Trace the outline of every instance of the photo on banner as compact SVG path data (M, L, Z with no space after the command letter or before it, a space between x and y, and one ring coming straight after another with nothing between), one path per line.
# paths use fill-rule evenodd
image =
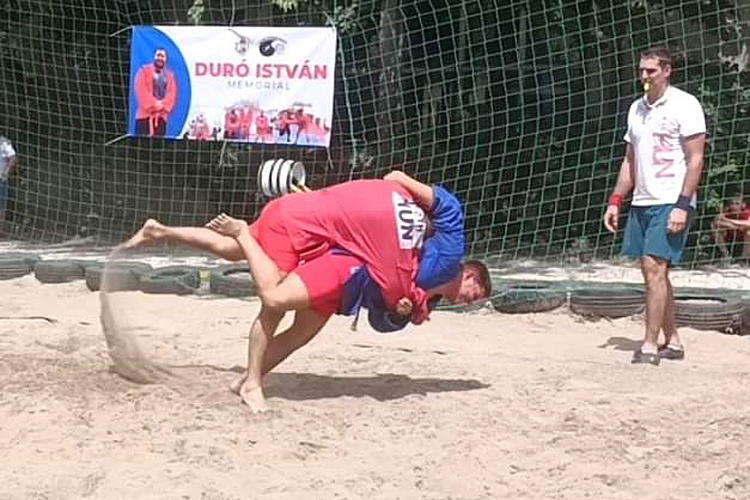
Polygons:
M128 135L181 139L226 141L329 147L333 112L336 33L334 28L237 27L137 26L132 30Z

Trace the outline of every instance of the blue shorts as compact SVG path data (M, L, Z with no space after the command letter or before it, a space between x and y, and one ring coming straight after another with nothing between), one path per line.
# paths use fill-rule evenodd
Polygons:
M687 227L679 233L669 233L667 227L669 216L674 206L672 203L667 205L643 206L631 206L626 226L622 250L622 255L632 257L640 258L647 255L667 260L672 267L679 264L687 239L688 230L694 217L695 210L691 208L688 213Z
M8 192L8 182L4 180L0 179L0 212L4 212L7 208Z

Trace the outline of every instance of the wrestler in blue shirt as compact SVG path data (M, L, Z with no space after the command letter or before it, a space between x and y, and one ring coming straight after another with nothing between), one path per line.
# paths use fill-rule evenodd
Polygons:
M458 199L447 190L439 186L432 186L433 203L428 215L432 224L432 234L426 238L421 250L419 268L416 280L416 285L426 291L449 282L459 274L465 249L463 213ZM357 316L361 307L368 309L368 319L371 326L379 332L390 332L402 329L408 324L409 318L400 316L386 310L380 288L370 277L364 266L350 276L345 285L340 314ZM432 308L440 297L435 297L430 304Z

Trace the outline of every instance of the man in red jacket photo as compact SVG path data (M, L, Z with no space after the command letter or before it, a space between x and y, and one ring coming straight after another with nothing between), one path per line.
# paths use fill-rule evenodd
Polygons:
M157 48L154 54L153 62L142 66L135 75L134 90L137 106L135 125L136 134L144 136L156 136L160 137L166 135L167 119L175 104L177 96L177 87L176 80L172 72L167 67L167 54L165 48Z

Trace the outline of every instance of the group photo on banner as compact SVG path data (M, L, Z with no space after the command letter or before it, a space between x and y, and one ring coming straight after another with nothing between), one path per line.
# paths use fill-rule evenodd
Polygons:
M329 147L333 110L336 31L332 27L316 28L137 26L132 29L128 134L134 136Z

